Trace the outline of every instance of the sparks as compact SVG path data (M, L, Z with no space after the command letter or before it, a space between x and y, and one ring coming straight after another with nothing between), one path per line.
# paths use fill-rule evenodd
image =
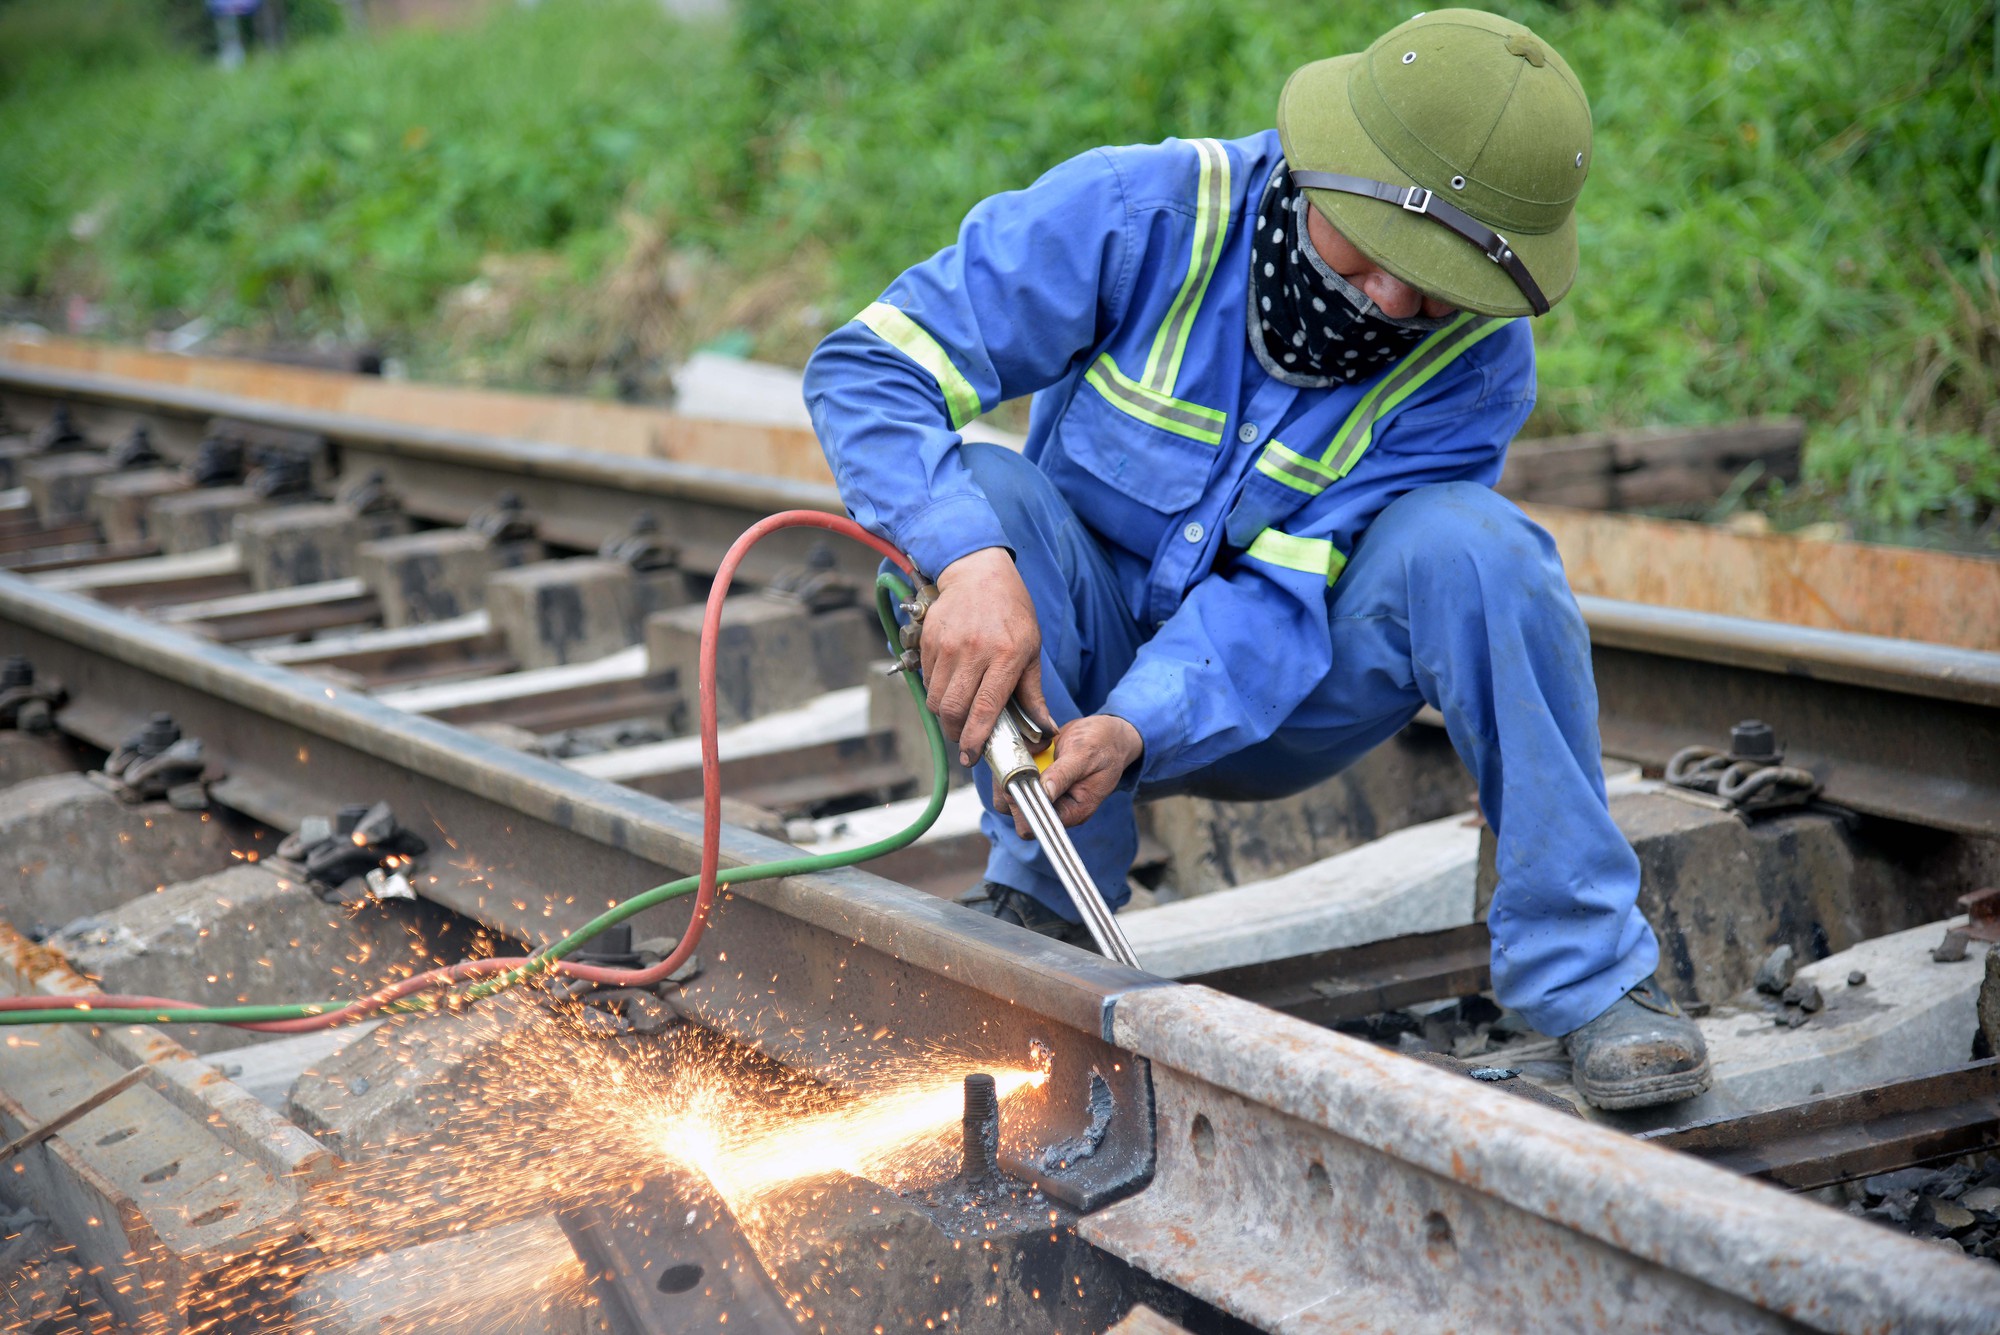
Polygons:
M679 1115L670 1117L661 1137L662 1154L703 1174L737 1210L797 1180L834 1172L881 1181L950 1147L936 1142L963 1117L963 1072L952 1078L935 1077L816 1114L799 1115L776 1109L746 1116L711 1089L702 1089ZM1048 1076L1039 1069L1018 1068L993 1072L1000 1099L1043 1084Z

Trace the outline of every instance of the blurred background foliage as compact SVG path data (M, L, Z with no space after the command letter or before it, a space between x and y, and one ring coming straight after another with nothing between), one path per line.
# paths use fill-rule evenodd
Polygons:
M737 1L732 21L678 22L648 0L563 0L496 6L475 24L444 30L350 31L335 0L289 0L290 47L224 74L206 57L213 32L197 0L0 0L0 298L12 313L128 338L195 318L246 338L379 340L416 375L644 396L690 348L714 344L792 362L901 269L949 241L965 208L1093 145L1265 129L1281 79L1302 60L1359 47L1415 8L1364 3L1308 9L1282 0L1022 0L1006 5L909 0ZM1580 212L1585 268L1574 295L1538 326L1542 390L1532 434L1797 412L1813 423L1803 484L1745 495L1784 525L1836 518L1861 535L2000 547L2000 17L1992 0L1579 0L1498 5L1558 44L1591 91L1599 144Z

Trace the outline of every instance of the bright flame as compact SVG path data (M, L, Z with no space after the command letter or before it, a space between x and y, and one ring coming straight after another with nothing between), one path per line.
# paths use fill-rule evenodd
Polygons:
M309 1335L318 1322L294 1323L284 1312L297 1285L320 1273L347 1268L346 1282L359 1283L390 1253L399 1283L422 1282L427 1299L404 1330L484 1332L510 1328L498 1311L593 1312L595 1301L569 1251L525 1227L563 1206L591 1202L617 1209L648 1177L683 1170L705 1176L759 1258L781 1254L795 1234L782 1187L828 1174L852 1174L893 1188L946 1180L956 1169L965 1073L990 1071L1002 1100L1017 1103L1048 1080L1046 1051L1027 1053L1030 1066L1013 1068L948 1050L868 1059L843 1072L846 1096L690 1025L652 1042L603 1043L527 998L499 998L461 1014L415 1021L423 1040L357 1039L355 1052L370 1081L412 1085L419 1114L411 1131L357 1138L339 1171L304 1190L298 1233L253 1250L206 1277L200 1304L183 1323L191 1335L217 1335L254 1315L271 1335ZM72 1307L60 1283L28 1322L7 1306L19 1286L0 1282L0 1335L17 1335ZM351 1096L343 1080L309 1074L294 1095L309 1103ZM153 1301L137 1271L99 1275L97 1282L137 1303ZM477 1268L467 1270L464 1249L429 1246L456 1237L478 1252ZM357 957L354 971L374 978L379 969ZM786 1295L809 1318L809 1296ZM64 1329L107 1330L77 1318ZM10 1033L5 1045L33 1045Z
M915 1155L925 1156L935 1138L962 1122L964 1099L962 1078L934 1081L869 1097L826 1112L804 1115L730 1107L712 1086L668 1122L661 1135L661 1151L701 1173L734 1208L804 1178L839 1172L880 1181ZM1046 1071L1021 1068L993 1072L999 1099L1046 1082Z

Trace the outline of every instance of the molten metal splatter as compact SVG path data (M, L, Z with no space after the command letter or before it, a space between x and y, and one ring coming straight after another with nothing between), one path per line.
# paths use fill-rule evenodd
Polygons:
M709 1179L760 1254L784 1233L779 1194L786 1184L842 1172L896 1187L941 1180L955 1171L963 1076L976 1068L994 1072L1003 1096L1029 1097L1047 1074L942 1052L873 1064L844 1078L842 1091L815 1083L703 1030L685 1027L648 1042L591 1039L572 1017L514 996L453 1016L390 1024L357 1040L338 1080L308 1076L300 1089L305 1102L328 1108L386 1084L408 1091L416 1113L395 1119L402 1133L340 1146L348 1161L329 1179L304 1190L298 1235L219 1262L180 1299L186 1331L201 1335L241 1330L308 1335L331 1328L325 1319L291 1313L296 1300L361 1288L407 1296L405 1330L502 1330L496 1311L589 1307L579 1268L567 1247L481 1256L479 1283L466 1284L464 1247L428 1245L461 1239L477 1248L519 1233L498 1226L538 1220L552 1228L555 1211L586 1202L619 1205L647 1178L691 1167ZM50 1308L40 1304L33 1322L6 1313L0 1331L103 1329L72 1308L72 1323L42 1327ZM138 1273L95 1276L100 1285L140 1299L143 1280Z
M702 1173L739 1215L766 1195L801 1179L839 1172L889 1185L951 1153L948 1134L956 1130L963 1113L963 1076L978 1068L968 1063L952 1074L932 1067L913 1077L874 1079L874 1091L850 1104L818 1113L801 1114L784 1108L746 1109L727 1088L704 1082L695 1085L678 1109L669 1112L661 1136L662 1153ZM1001 1100L1046 1081L1043 1071L1018 1067L994 1072Z

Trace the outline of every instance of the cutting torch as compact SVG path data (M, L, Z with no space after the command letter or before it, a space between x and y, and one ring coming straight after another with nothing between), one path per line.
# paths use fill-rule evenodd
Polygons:
M1039 778L1054 758L1054 736L1036 724L1011 700L1001 713L983 749L996 789L1004 791L1045 851L1059 879L1103 956L1138 969L1139 961L1106 900L1096 886ZM934 584L924 579L913 599L900 605L910 619L900 633L903 670L918 670L923 618L938 592Z

